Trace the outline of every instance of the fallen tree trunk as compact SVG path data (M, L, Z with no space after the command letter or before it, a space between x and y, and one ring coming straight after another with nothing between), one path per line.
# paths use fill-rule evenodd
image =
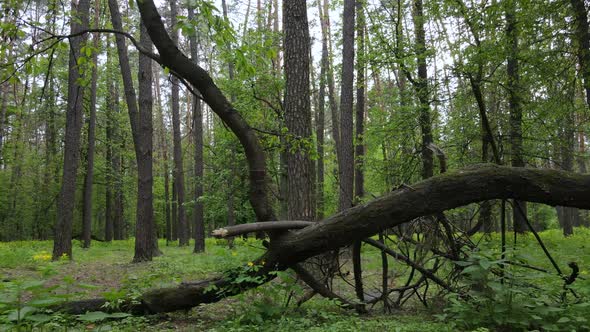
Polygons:
M218 278L194 283L184 283L179 286L150 291L143 295L141 304L134 306L133 310L154 313L187 309L205 303L210 303L260 285L273 279L275 275L273 271L286 269L315 255L349 245L356 241L369 237L385 229L400 225L419 217L481 201L492 199L515 199L541 203L590 209L590 176L555 170L516 168L486 164L471 167L431 178L410 186L396 190L385 196L341 212L322 221L298 230L283 232L281 236L276 236L270 243L267 252L253 263L257 268L244 266L226 272ZM236 283L236 276L247 276L249 281Z

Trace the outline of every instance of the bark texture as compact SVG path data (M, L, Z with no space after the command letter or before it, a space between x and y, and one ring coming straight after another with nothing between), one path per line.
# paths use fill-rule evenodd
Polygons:
M61 188L58 201L58 212L55 226L54 243L52 259L57 260L64 254L72 259L72 246L71 242L74 206L75 202L76 180L80 156L80 138L83 116L84 87L79 84L81 77L77 62L80 55L80 49L86 39L84 35L70 39L70 47L68 81L68 90L66 120L63 175ZM72 12L75 17L71 21L71 35L89 28L89 0L78 1L71 1Z
M515 167L525 167L525 162L523 156L522 125L522 91L520 85L520 79L518 53L519 55L518 44L519 35L516 17L516 1L510 0L506 2L506 35L508 39L507 61L508 89L509 96L510 124L510 137L511 165ZM523 233L527 230L525 218L522 214L526 214L527 209L525 202L514 201L513 218L514 231ZM523 213L517 208L519 205Z
M202 122L203 118L200 96L193 96L192 101L193 129L194 159L194 190L193 201L194 199L193 216L194 234L195 242L194 253L205 251L205 229L203 203L200 198L203 194L203 126ZM196 35L190 35L189 40L192 60L198 65L198 45ZM194 9L189 7L188 16L189 20L195 19Z
M310 156L312 143L311 124L311 111L309 82L310 70L310 44L306 0L297 0L295 1L283 1L284 52L285 84L285 97L284 101L285 119L288 132L286 141L287 157L287 195L288 219L314 220L315 216L314 187L313 164Z
M354 168L353 131L353 90L354 68L354 42L355 20L355 0L345 0L343 12L343 39L342 62L342 77L340 107L340 122L339 177L339 210L342 211L352 206L353 202Z
M419 101L419 122L422 140L421 146L422 168L422 178L425 179L434 175L434 159L433 152L430 147L433 143L432 126L430 111L427 65L426 62L427 55L426 48L426 40L424 24L425 19L422 0L414 0L413 17L415 36L415 49L417 58L418 74L414 84Z
M173 148L174 170L174 180L176 184L177 214L179 246L185 246L189 244L189 229L186 217L184 204L185 200L184 175L180 124L179 103L179 81L177 77L171 76L171 99L173 134ZM178 32L175 27L178 13L176 2L175 0L170 0L170 24L172 43L178 44Z

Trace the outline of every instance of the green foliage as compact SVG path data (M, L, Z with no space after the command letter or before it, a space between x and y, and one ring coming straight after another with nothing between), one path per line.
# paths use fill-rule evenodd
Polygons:
M521 255L516 251L507 252L507 259L493 259L498 254L489 248L471 254L468 260L455 262L459 266L463 267L462 273L468 293L463 295L451 294L446 297L448 302L443 314L437 316L442 321L452 321L458 328L469 329L482 327L514 331L525 331L539 329L546 331L590 330L590 324L587 319L590 315L590 284L583 279L567 287L560 278L553 275L553 282L538 282L548 276L541 276L537 271L525 270L506 263L513 260L525 264L532 260L530 256Z

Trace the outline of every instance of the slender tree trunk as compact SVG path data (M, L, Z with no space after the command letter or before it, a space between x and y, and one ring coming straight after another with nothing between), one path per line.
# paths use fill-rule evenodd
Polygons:
M106 174L105 211L105 232L104 237L105 241L109 242L113 240L114 226L114 200L113 190L115 183L114 161L115 159L114 148L116 140L114 134L116 124L117 126L115 107L116 109L115 92L115 79L111 72L115 69L112 63L112 57L110 39L108 36L106 45L107 51L107 91L106 100L107 104L106 113L107 122L106 127L106 156L107 170Z
M2 100L0 104L0 169L4 168L3 167L3 143L4 135L3 137L4 125L6 120L6 116L8 105L8 83L0 84L0 97Z
M584 89L586 94L586 102L589 109L590 109L590 28L588 20L588 10L585 5L583 0L570 0L574 15L575 28L574 39L578 49L577 53L578 57L578 61L583 82Z
M324 219L324 174L325 170L324 159L324 147L325 141L324 137L325 125L325 102L326 90L327 60L327 48L324 54L324 41L322 41L322 54L320 62L319 86L317 108L315 124L316 124L316 134L317 164L316 173L317 177L316 194L316 215L318 220ZM320 10L322 5L318 2ZM322 15L320 11L320 18Z
M152 165L152 92L152 85L151 60L146 56L140 54L138 79L140 95L138 100L136 96L131 75L131 70L124 38L120 35L116 35L117 46L120 64L135 150L138 170L138 185L135 242L135 249L134 262L149 261L154 255L159 253L155 236L155 231L153 215L153 199L152 188L153 184ZM116 0L109 0L113 28L117 30L123 30L120 12ZM146 49L151 49L151 43L143 25L141 23L140 38L140 44ZM138 101L142 107L138 109Z
M332 137L334 141L337 160L341 157L339 152L340 146L340 121L338 115L338 106L336 98L336 92L334 80L334 74L332 64L332 52L330 31L329 0L323 0L324 2L318 1L318 8L320 15L322 38L322 52L321 65L324 69L325 73L325 77L328 89L328 96L330 108L330 118L332 125Z
M561 161L561 169L572 172L574 168L574 159L575 133L574 128L575 124L574 111L568 113L565 117L561 119L563 122L558 136L560 140L560 148L559 152ZM568 236L573 235L573 227L579 224L579 213L578 208L557 206L557 210L558 220L562 228L564 236Z
M166 228L166 244L168 245L173 240L171 215L170 186L170 176L168 160L168 145L167 132L163 114L161 93L159 76L158 74L154 76L156 97L158 114L157 113L159 128L159 147L162 159L163 166L164 186L164 198L165 204L164 208Z
M237 177L237 172L235 160L235 149L232 146L230 166L230 176L227 185L228 194L227 201L227 225L231 226L235 225L235 209L234 204L235 186L234 182ZM228 61L227 65L228 71L228 76L231 82L235 79L234 64L232 61ZM222 7L224 19L228 20L228 13L226 1L222 0ZM275 20L275 32L278 32L278 10L275 6L275 15L273 15ZM235 94L230 94L230 100L233 104L236 100ZM228 240L228 246L233 249L233 237ZM277 58L274 62L278 63L279 61L277 52ZM228 45L230 52L231 50L231 45ZM261 233L259 237L264 237ZM277 4L277 0L275 0L275 4Z
M152 91L152 70L151 59L141 53L139 56L139 68L138 77L139 87L139 106L137 117L137 125L136 127L139 131L137 135L136 151L138 174L138 194L136 220L136 233L134 262L151 261L153 256L157 256L159 252L155 230L155 226L153 208L153 162L152 158L153 144L152 108L153 104ZM140 36L140 44L146 49L150 50L152 46L145 26L141 23Z
M174 75L171 79L171 92L172 114L174 162L174 179L176 186L177 210L178 214L177 218L178 226L179 245L184 246L188 245L190 236L187 223L184 204L185 200L184 177L182 149L179 108L179 81ZM178 31L175 29L177 12L176 0L170 0L170 24L172 31L171 36L174 43L178 44Z
M92 221L92 201L93 191L94 169L95 140L96 122L97 85L98 79L97 67L98 65L98 49L100 41L100 33L93 33L93 45L94 49L92 57L92 61L95 65L92 70L90 97L89 106L88 133L87 162L84 183L84 194L82 234L84 248L89 248L91 243ZM98 29L99 25L100 9L100 1L95 0L94 15L94 28Z
M364 41L365 33L364 0L356 0L357 21L356 26L358 46L357 47L357 74L356 91L357 95L356 112L356 123L355 166L354 181L355 195L355 203L360 202L364 195L364 178L363 167L364 149L363 138L364 124L365 102L365 61L364 57L365 39ZM352 255L355 284L355 291L359 301L364 301L364 296L362 272L361 259L361 241L356 241L353 245Z
M177 205L177 197L176 182L173 175L172 184L172 191L171 210L171 214L172 236L172 240L174 241L178 240L179 236L178 215L177 210L178 212Z
M119 115L121 114L121 110L119 102L119 91L118 84L115 83L112 97L114 102L114 108L116 120L114 123L113 132L113 136L118 144L113 144L113 154L111 163L113 172L114 188L114 195L113 236L114 240L124 240L124 206L123 181L122 170L123 158L121 153L124 149L124 145L120 129Z
M518 40L519 36L516 18L516 1L510 0L506 2L506 22L507 24L506 33L508 40L508 53L507 66L510 120L511 165L514 167L525 167L523 155L522 138L522 91L520 85L520 79L518 55L519 54L518 45ZM514 230L519 233L523 233L527 230L525 221L526 215L526 202L514 201L513 220ZM523 216L517 206L518 204L525 215Z
M56 260L65 255L72 259L72 246L71 242L73 215L75 202L76 180L80 156L80 134L82 126L83 113L82 109L84 93L83 88L80 84L80 75L77 60L80 56L80 49L86 38L85 36L70 38L70 49L68 83L68 91L66 121L66 127L62 184L58 202L58 213L55 226L53 254L51 259ZM82 0L78 1L72 0L72 12L77 19L71 19L71 30L72 34L88 29L89 0Z
M354 43L355 21L355 0L345 0L343 12L343 39L342 62L342 76L340 106L340 147L339 151L340 155L339 160L339 210L342 211L353 206L354 165L353 134L353 90L354 68Z
M200 97L193 96L192 104L193 122L194 164L194 178L195 183L193 201L194 199L193 218L195 243L194 252L196 253L205 251L205 231L204 218L203 203L200 198L203 194L203 121L201 102ZM195 35L189 36L191 57L194 62L198 64L198 44ZM189 20L194 19L194 8L188 8L188 16Z
M419 123L421 131L422 141L421 147L422 169L422 178L425 179L433 176L434 172L434 167L433 152L430 146L433 144L432 125L430 109L427 67L426 60L427 56L426 47L426 42L424 25L425 17L423 11L423 4L422 0L414 0L413 7L413 19L415 35L415 47L417 59L418 75L415 84L416 91L419 101Z

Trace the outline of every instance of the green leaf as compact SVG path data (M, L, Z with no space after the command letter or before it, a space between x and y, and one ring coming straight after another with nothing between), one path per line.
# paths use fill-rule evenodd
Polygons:
M88 312L82 315L78 315L78 320L84 321L87 322L95 322L103 320L111 317L110 314L105 313L100 311L95 311L93 312Z
M33 315L27 316L26 319L27 320L39 323L45 323L51 320L52 318L52 316L51 315L43 314L35 314Z
M559 323L567 323L571 321L571 319L567 317L562 317L556 322Z

